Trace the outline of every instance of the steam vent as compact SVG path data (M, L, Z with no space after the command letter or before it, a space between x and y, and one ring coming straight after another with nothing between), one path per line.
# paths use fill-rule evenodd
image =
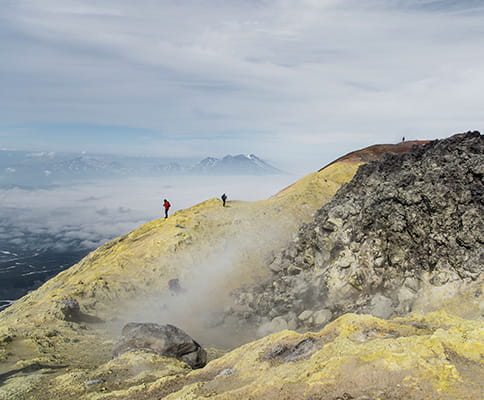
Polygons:
M219 199L211 199L149 223L101 247L0 313L0 400L156 400L160 399L297 400L483 399L484 387L484 243L484 140L479 132L467 132L442 140L405 142L393 145L378 145L355 151L294 183L267 200L253 202L231 201L228 207L222 207Z

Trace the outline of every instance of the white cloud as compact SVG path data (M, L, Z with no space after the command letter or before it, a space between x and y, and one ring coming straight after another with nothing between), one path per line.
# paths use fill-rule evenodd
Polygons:
M77 186L30 190L18 189L0 189L2 224L5 233L0 233L0 238L3 242L34 248L38 247L63 249L84 246L88 248L97 247L109 240L127 233L148 221L162 217L162 198L168 198L172 205L171 212L188 207L226 192L230 199L249 200L257 200L269 197L296 180L295 176L285 175L276 175L269 178L265 176L167 177L157 179L149 178L134 178L122 180L83 184Z
M0 41L6 49L0 70L5 77L2 119L10 124L30 121L73 122L140 127L160 132L160 141L153 138L140 142L133 137L133 144L140 150L179 154L207 152L217 146L224 152L256 152L277 147L276 157L289 158L295 153L302 156L294 162L316 162L324 151L330 159L339 156L349 140L355 146L390 141L397 136L439 137L463 130L479 128L483 121L479 106L483 101L484 61L483 8L478 1L351 1L281 0L236 2L214 1L157 2L144 1L18 0L4 8L4 39ZM333 142L332 148L306 146L300 135L315 143Z

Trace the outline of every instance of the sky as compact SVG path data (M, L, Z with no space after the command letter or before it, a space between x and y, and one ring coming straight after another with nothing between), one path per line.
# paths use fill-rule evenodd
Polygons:
M484 95L484 3L480 0L244 0L0 0L0 148L42 151L77 151L179 157L223 156L227 154L254 153L284 169L309 172L350 151L373 144L398 142L404 135L408 140L438 138L469 130L482 130Z

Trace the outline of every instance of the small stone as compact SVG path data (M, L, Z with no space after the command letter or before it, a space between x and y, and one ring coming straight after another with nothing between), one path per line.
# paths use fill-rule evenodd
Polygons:
M101 379L92 379L94 380L90 380L85 383L85 385L86 387L91 386L96 384L100 384L105 382L105 380Z
M316 342L314 338L310 337L303 340L297 344L294 348L290 350L288 354L285 356L284 361L289 362L296 360L301 357L307 356L315 351L316 347Z
M404 258L403 257L401 254L394 254L390 257L390 261L392 265L400 265L402 262Z
M380 318L385 319L389 318L393 311L392 300L380 294L376 294L371 301L370 313L374 316Z
M279 316L274 318L273 319L271 322L271 328L272 332L277 332L288 329L288 324L286 320L282 317Z
M259 337L263 337L270 334L282 331L288 329L288 324L286 320L282 317L278 316L273 318L270 322L266 322L260 325L258 329L257 330L257 336Z
M374 263L375 267L380 268L384 265L385 260L384 257L377 257L376 259L375 257Z
M263 360L272 359L279 357L283 355L289 351L289 348L285 345L278 344L268 352L262 357Z
M298 319L302 321L308 321L313 315L313 311L307 310L306 310L299 314Z
M277 273L281 271L282 270L282 266L281 263L278 263L274 262L268 266L269 270L270 270L274 273Z
M314 262L315 258L314 255L313 255L311 250L308 249L304 254L303 259L303 264L307 267L314 266L315 260Z
M315 325L320 326L327 324L331 319L332 317L332 312L328 309L321 309L323 310L316 311L313 316Z
M414 278L408 277L410 278L406 278L404 283L405 287L407 287L413 291L413 292L417 292L419 289L419 287L420 285L418 280Z
M343 219L339 218L328 218L327 222L337 227L341 227L343 224Z
M228 376L233 374L237 371L235 369L227 368L225 369L224 369L217 375L222 376Z
M297 267L293 265L291 265L288 269L288 271L287 271L289 275L296 275L301 273L302 271L302 269Z

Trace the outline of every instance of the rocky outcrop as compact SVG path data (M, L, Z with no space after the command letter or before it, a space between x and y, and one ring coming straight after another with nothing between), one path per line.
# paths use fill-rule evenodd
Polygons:
M81 313L80 306L77 300L71 298L67 298L57 303L57 315L59 319L67 321L79 321L81 318Z
M415 146L408 154L387 155L381 160L362 165L352 181L342 187L332 200L316 213L313 221L301 227L298 234L281 253L268 265L273 275L262 284L234 292L237 305L232 309L237 318L262 326L262 334L290 325L305 329L323 326L330 319L347 312L369 313L382 318L403 315L413 310L416 303L434 288L448 285L459 291L463 286L475 288L473 294L477 308L483 294L474 283L480 280L484 264L483 251L484 233L482 216L484 212L484 139L478 132L470 132L442 140L433 141L422 147ZM242 305L243 313L237 311Z
M175 358L183 361L193 368L200 368L206 365L207 359L207 354L205 350L187 334L182 330L170 324L164 325L160 325L153 323L129 323L123 328L121 340L114 346L113 355L116 357L127 352L140 350L144 351L153 352L162 356Z

